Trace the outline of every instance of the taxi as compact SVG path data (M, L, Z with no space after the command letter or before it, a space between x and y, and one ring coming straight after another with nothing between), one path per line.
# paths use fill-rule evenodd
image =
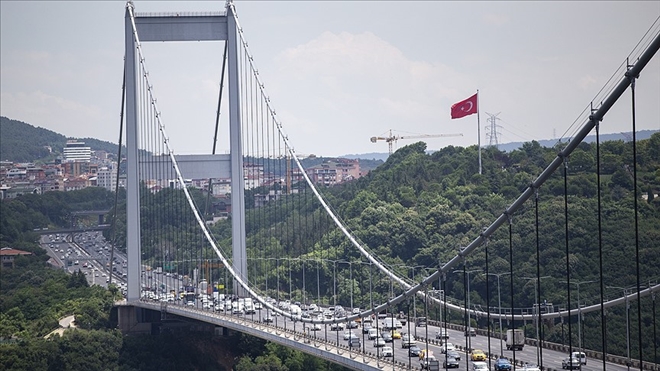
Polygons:
M476 349L472 351L471 356L471 360L474 361L485 361L486 359L486 355L482 350Z

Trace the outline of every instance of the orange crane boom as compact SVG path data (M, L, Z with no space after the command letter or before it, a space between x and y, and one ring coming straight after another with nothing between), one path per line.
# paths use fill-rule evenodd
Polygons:
M370 138L371 143L375 143L380 140L387 142L389 147L389 154L391 155L393 152L393 143L395 143L401 139L418 139L427 138L450 137L454 137L463 136L463 133L453 134L425 134L405 136L393 135L390 129L388 137L377 137L375 136Z

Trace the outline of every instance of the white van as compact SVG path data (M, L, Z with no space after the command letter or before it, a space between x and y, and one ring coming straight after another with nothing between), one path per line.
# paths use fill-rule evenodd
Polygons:
M586 365L587 363L586 354L583 352L573 352L571 356L574 358L578 359L582 365Z
M375 328L370 328L368 332L368 339L371 340L378 338L379 336L378 330Z

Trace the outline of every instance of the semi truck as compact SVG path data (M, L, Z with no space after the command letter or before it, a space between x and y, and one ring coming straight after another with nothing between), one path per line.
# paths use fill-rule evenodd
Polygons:
M525 337L523 329L508 329L506 335L506 345L508 351L513 349L518 350L523 350L525 343Z

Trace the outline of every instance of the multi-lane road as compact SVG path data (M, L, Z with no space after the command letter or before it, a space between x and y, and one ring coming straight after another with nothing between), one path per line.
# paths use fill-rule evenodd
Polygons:
M107 288L110 277L110 244L105 241L101 233L97 232L86 232L73 234L60 234L56 233L42 235L40 243L57 265L70 273L79 270L85 274L90 285L99 285ZM114 257L114 273L111 280L121 288L125 287L125 269L126 255L115 250Z
M466 349L479 349L491 354L496 355L503 353L503 356L511 360L514 358L514 352L506 349L506 345L502 344L502 352L500 352L500 339L483 336L474 336L466 338L462 331L447 329L449 338L445 341L454 344L461 357L458 370L472 370L471 353ZM344 330L336 331L331 329L330 325L322 325L319 330L311 331L311 325L300 322L294 322L283 316L273 316L273 321L269 324L284 329L291 330L337 344L347 345L348 341L344 339ZM562 369L562 360L566 358L567 354L543 348L541 353L537 354L537 348L528 345L521 351L515 351L515 357L516 361L532 365L536 365L542 356L542 365L547 368ZM430 325L426 327L420 327L416 328L417 338L417 346L429 354L434 355L439 362L441 368L445 358L440 345L423 341L428 332L428 338L434 339L440 328ZM383 362L400 362L413 368L420 368L419 358L415 356L409 356L408 348L402 348L402 339L396 339L385 345L393 348L394 356L381 358ZM363 327L359 327L351 330L360 338L362 350L375 354L381 354L380 348L374 347L374 341L369 339L367 334L363 332ZM265 317L269 317L267 310L263 309L253 314L241 314L240 317L258 322L264 322ZM603 370L602 360L588 359L586 364L581 367L581 371ZM620 371L627 370L626 366L610 363L606 363L606 370ZM414 322L409 327L406 323L398 332L415 334ZM494 369L495 360L493 357L490 369ZM525 370L518 365L517 370ZM224 315L237 316L228 313Z
M70 273L80 270L86 274L89 283L107 287L110 273L110 245L99 232L85 232L72 235L42 235L41 244L58 265ZM380 356L382 348L374 346L374 341L369 339L362 326L352 329L332 330L330 325L321 325L319 329L313 330L311 325L292 321L286 317L269 315L267 310L263 309L251 314L240 314L244 318L263 323L266 317L272 317L271 325L292 330L324 340L347 346L348 341L344 339L344 331L350 330L361 340L361 349ZM473 370L468 349L480 349L487 353L496 354L503 354L506 358L513 359L513 351L508 351L500 339L481 336L465 337L462 331L447 329L449 337L446 341L455 345L461 357L458 370ZM172 290L178 294L184 283L181 277L142 268L142 288L149 288L153 292L167 293ZM417 346L440 361L440 367L445 358L440 345L423 341L424 338L434 339L439 328L434 326L416 327L414 323L408 323L397 331L402 334L411 333L417 338ZM523 350L515 352L515 360L536 365L541 356L543 366L559 369L566 354L546 349L539 354L536 347L526 346ZM382 357L383 362L401 362L415 368L419 368L420 364L418 357L409 355L408 349L401 346L402 339L395 339L385 344L393 349L393 357ZM115 270L111 281L125 290L126 255L116 250L113 257ZM590 359L582 367L582 371L603 370L602 361ZM626 366L608 363L606 370L627 370ZM175 300L172 304L187 305L183 300ZM201 310L201 302L197 299L193 305ZM162 295L152 295L153 300L161 300ZM386 332L379 326L380 333ZM376 327L376 320L371 324Z

